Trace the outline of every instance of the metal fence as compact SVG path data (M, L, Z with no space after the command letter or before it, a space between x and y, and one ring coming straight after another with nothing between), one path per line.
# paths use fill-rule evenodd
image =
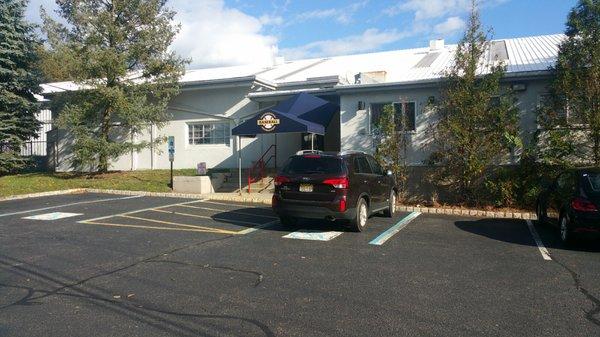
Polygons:
M25 142L21 150L21 156L27 157L36 156L42 157L47 155L47 132L52 130L52 115L50 110L43 110L38 113L36 117L41 123L37 138L32 138Z
M46 156L47 154L47 141L45 140L37 140L33 141L28 141L24 143L22 148L21 149L21 156L27 157L36 156Z

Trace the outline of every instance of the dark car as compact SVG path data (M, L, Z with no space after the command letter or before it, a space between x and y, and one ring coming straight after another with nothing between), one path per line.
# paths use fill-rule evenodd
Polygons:
M536 211L540 222L552 224L558 228L561 241L568 243L574 238L574 234L600 234L600 168L588 168L586 169L577 169L565 171L558 176L548 189L541 193L538 199Z
M364 153L356 152L327 153L315 151L305 151L290 157L275 179L275 191L272 201L273 210L280 217L282 225L292 225L300 218L312 219L343 220L349 222L352 228L357 231L362 231L365 227L369 216L377 212L383 211L389 217L393 216L395 212L397 193L396 184L391 172L385 172L373 157Z

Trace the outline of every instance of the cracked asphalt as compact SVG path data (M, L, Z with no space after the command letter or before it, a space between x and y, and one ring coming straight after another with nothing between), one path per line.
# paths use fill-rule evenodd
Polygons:
M600 243L588 240L568 249L560 244L554 229L534 224L553 261L543 260L524 220L500 220L421 215L379 247L368 243L408 214L399 214L393 219L375 216L364 233L351 233L339 224L306 221L291 229L274 223L269 208L169 198L130 197L96 194L79 194L0 202L0 336L411 336L600 336ZM282 238L285 234L304 229L344 232L330 241L311 241ZM24 217L64 212L51 220L31 220Z

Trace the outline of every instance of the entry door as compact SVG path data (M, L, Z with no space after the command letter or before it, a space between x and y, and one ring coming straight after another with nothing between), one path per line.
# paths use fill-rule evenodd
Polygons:
M307 133L303 133L301 136L302 141L302 150L310 150L311 148L311 134ZM314 150L319 150L324 151L324 137L320 135L314 135Z

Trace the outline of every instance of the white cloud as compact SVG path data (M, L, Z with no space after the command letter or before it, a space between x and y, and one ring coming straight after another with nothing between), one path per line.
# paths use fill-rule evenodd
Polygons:
M181 30L172 46L173 49L183 56L192 58L191 67L202 67L247 64L266 64L272 61L273 56L277 49L277 38L262 32L266 24L276 24L280 19L264 16L262 20L244 13L234 8L227 7L223 0L206 0L198 1L172 0L167 4L178 12L175 20L181 22Z
M361 34L349 36L340 39L332 40L323 40L309 43L300 47L285 49L281 51L283 55L290 59L294 59L331 56L351 54L371 51L379 49L383 46L397 41L403 38L410 36L413 32L400 32L396 30L389 30L381 31L377 29L368 29Z
M260 17L259 20L263 25L268 26L278 26L283 24L284 20L282 16L277 16L265 14Z
M434 27L434 31L437 35L446 37L451 36L455 34L460 31L462 31L465 29L466 25L465 21L459 17L455 16L454 17L450 17L443 22L438 24Z
M227 7L223 0L203 0L199 1L179 0L170 0L166 5L178 12L174 21L181 23L181 30L171 48L184 57L193 59L190 68L247 64L266 64L272 62L273 55L277 52L277 38L264 32L266 26L280 25L283 21L283 17L266 15L256 18L234 8ZM27 19L40 24L39 11L40 4L44 6L50 15L57 16L52 12L57 8L54 0L30 0L26 13Z
M310 20L319 19L332 19L339 23L344 24L348 24L352 22L356 12L363 8L367 5L369 0L362 1L353 3L348 6L341 8L336 8L322 9L311 11L301 13L296 16L296 22L302 22Z
M385 10L386 14L393 16L405 12L414 12L415 20L418 21L444 17L450 15L454 15L466 12L471 8L471 0L403 0ZM477 0L481 7L486 7L498 5L509 1L511 0Z

